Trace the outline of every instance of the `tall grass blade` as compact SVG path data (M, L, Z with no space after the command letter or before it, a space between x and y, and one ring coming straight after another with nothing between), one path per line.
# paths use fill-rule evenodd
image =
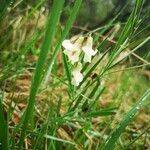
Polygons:
M22 148L23 142L25 135L25 131L26 133L27 126L31 118L31 113L33 117L35 100L37 91L38 91L39 85L40 85L43 73L44 65L45 61L47 57L48 52L51 46L51 43L55 32L56 26L60 16L60 13L62 9L64 2L64 0L58 1L60 0L55 0L53 4L52 10L50 16L48 20L47 29L46 28L45 38L43 42L39 57L36 68L34 76L32 82L30 94L29 98L29 102L25 113L25 119L24 119L21 133L19 145L20 149Z
M8 132L8 125L7 114L5 114L2 102L3 101L4 93L3 91L1 98L0 96L0 141L2 144L2 149L5 150L9 150L9 146L7 145L9 145Z

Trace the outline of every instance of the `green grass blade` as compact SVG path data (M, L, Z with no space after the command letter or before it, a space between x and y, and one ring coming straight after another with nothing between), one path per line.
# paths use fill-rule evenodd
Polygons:
M99 87L97 90L95 96L96 94L95 100L94 100L92 104L91 102L89 109L89 113L91 110L95 110L95 109L98 99L99 101L100 97L104 91L106 89L103 87Z
M85 88L83 88L83 89L72 102L69 108L69 111L76 111L74 110L78 108L78 106L82 100L83 96L86 92L89 87L91 86L90 82L87 82ZM72 104L75 103L74 105Z
M40 130L36 139L36 142L34 144L33 150L36 150L40 145L43 139L43 136L46 130L47 126L47 124L42 124L41 130Z
M4 150L8 150L9 148L8 132L8 125L7 114L5 114L2 102L4 97L4 92L0 98L0 141L2 144L2 149Z
M99 58L96 62L90 69L86 74L83 79L79 86L77 87L81 87L81 86L91 74L98 65L102 60L107 53L107 50L103 55L103 56Z
M45 135L45 138L49 139L47 140L52 140L65 143L69 144L76 145L76 144L70 141L64 140L50 135Z
M63 58L63 62L65 70L66 75L68 80L69 86L72 92L73 88L73 87L71 83L71 74L68 62L67 63L67 58L65 54L63 52L62 54Z
M88 113L82 116L88 118L93 118L97 117L102 116L114 115L116 112L112 109L108 110L102 110Z
M45 38L43 42L39 57L36 68L32 83L31 88L29 99L29 101L25 114L25 118L23 122L23 126L22 129L23 129L21 133L20 141L19 146L21 150L23 143L23 142L25 135L25 134L27 127L28 124L31 119L31 113L33 117L35 100L37 91L38 91L39 85L40 85L43 73L44 65L49 49L50 49L52 40L55 33L57 23L59 19L60 15L60 13L62 9L64 2L64 0L58 1L60 0L55 0L53 4L52 11L49 18L45 35Z
M132 54L132 53L136 51L140 48L150 40L150 36L146 38L145 38L143 42L142 42L132 50L127 54L129 55L127 55L122 59L118 61L113 64L108 68L109 70L117 65L121 62L126 58Z
M86 99L82 106L82 110L86 109L87 107L88 109L89 101L89 100L93 98L96 93L98 88L99 88L100 84L98 81L95 86L94 88L93 86L93 88L89 95L88 94L88 99Z
M140 99L134 106L124 117L119 124L110 135L106 140L106 141L103 145L101 149L104 150L113 150L115 148L115 144L120 136L124 131L127 126L128 126L130 122L132 122L136 114L140 109L146 102L150 102L150 88L149 91L148 89Z

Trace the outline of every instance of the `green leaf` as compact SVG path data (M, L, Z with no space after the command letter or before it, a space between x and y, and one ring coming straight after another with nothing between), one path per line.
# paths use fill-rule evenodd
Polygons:
M82 116L88 118L93 118L101 116L104 116L113 115L117 112L113 111L117 108L113 109L108 110L110 109L104 110L102 110L88 113Z

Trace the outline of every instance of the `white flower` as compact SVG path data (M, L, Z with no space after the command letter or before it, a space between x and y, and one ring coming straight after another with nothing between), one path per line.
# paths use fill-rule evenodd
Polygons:
M75 40L77 41L69 40L64 40L62 44L62 45L65 49L64 52L64 55L65 53L68 57L69 60L73 65L74 63L79 61L79 56L81 52L81 47L84 39L85 38L81 36L77 39Z
M93 56L98 52L97 48L96 50L93 50L92 45L93 47L93 38L90 36L89 36L86 41L84 46L82 46L82 49L85 54L84 56L84 60L82 61L87 62L91 62L91 60L92 56Z
M73 78L71 83L75 86L78 86L81 81L83 80L83 76L81 72L80 72L82 68L82 64L80 63L79 62L75 68L74 68L72 72Z

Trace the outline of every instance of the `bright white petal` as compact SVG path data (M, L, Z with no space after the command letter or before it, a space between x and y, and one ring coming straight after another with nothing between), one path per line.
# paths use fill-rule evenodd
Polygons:
M70 50L74 48L74 46L71 42L70 40L65 40L62 42L62 46L66 49L69 49Z
M85 37L80 36L80 37L75 39L75 41L71 41L74 39L69 40L65 40L62 42L62 46L65 48L64 53L65 54L68 56L69 61L70 61L73 65L74 63L79 61L79 57L81 52L81 48L84 38Z
M84 36L83 38L82 36L78 38L74 43L70 40L65 40L62 42L62 46L66 49L74 51L78 51L81 50L82 42L83 44Z
M75 86L79 86L79 82L74 79L76 78L73 78L71 82L71 84Z
M96 51L95 51L90 47L85 46L81 48L83 49L81 50L83 50L85 54L93 56L98 52Z
M75 72L72 80L72 84L75 86L78 86L81 81L83 80L83 76L82 73L78 72L76 72L76 74Z
M78 86L81 81L83 80L83 76L81 72L80 72L82 68L82 64L80 63L79 62L75 68L74 68L72 72L73 78L72 79L72 83L74 86Z
M90 36L89 36L86 41L83 47L82 48L82 49L85 54L84 58L84 62L91 62L91 57L95 55L97 52L97 50L93 50L92 45L93 47L93 38Z
M80 52L76 51L73 51L65 49L64 51L65 52L63 53L67 55L69 60L71 63L71 64L75 64L74 63L79 61L79 58Z
M83 61L86 62L92 63L91 62L91 55L86 55L85 53Z
M69 57L72 55L72 51L71 51L67 49L66 49L62 52L65 54Z
M86 45L87 47L91 47L92 49L93 43L93 38L90 36L89 36L86 41Z
M95 50L88 48L83 49L85 48L82 48L85 53L84 58L84 60L82 61L87 62L91 62L91 57L95 55L97 52L97 50L93 51Z

